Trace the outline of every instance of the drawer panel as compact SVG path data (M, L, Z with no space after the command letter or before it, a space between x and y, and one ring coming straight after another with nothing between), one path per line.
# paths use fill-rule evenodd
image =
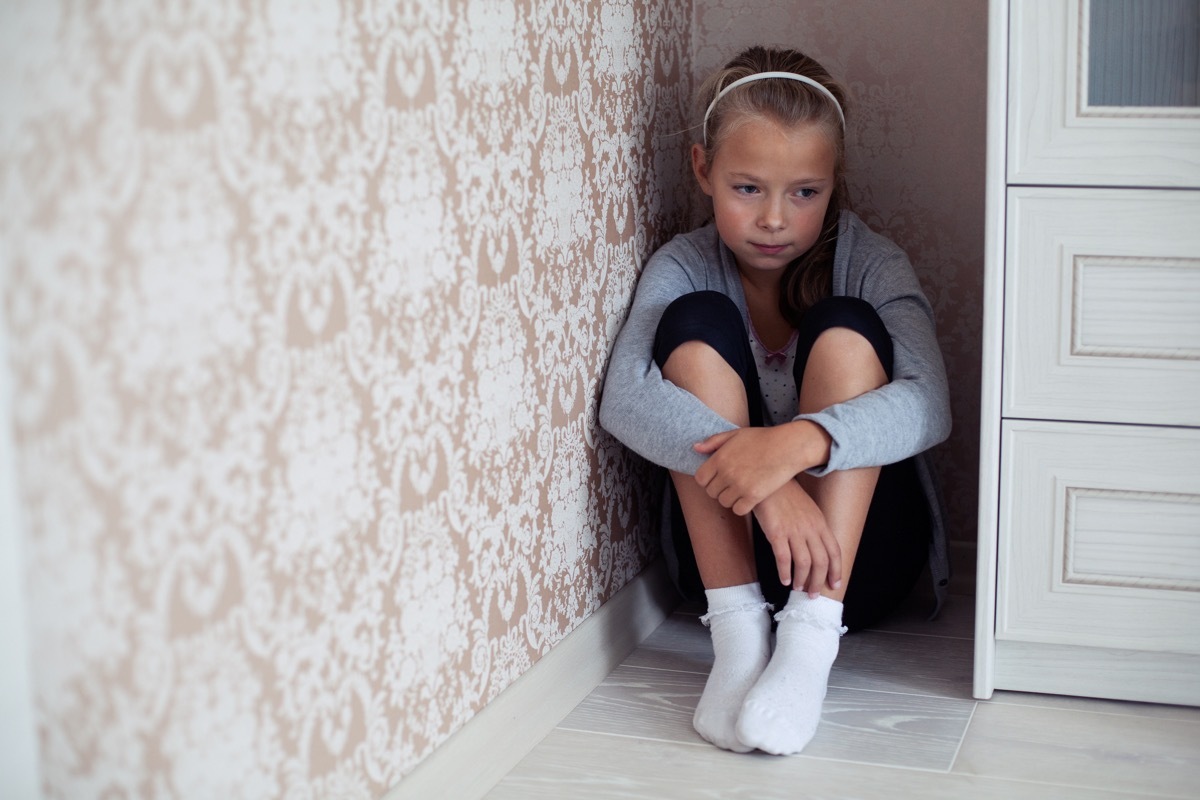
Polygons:
M1174 259L1077 257L1072 276L1072 354L1095 357L1197 360L1200 356L1200 260Z
M1200 191L1042 189L1022 187L1010 190L1006 273L1003 413L1007 417L1200 426Z
M1000 542L996 639L1200 655L1200 431L1013 420L1005 422L1002 432Z

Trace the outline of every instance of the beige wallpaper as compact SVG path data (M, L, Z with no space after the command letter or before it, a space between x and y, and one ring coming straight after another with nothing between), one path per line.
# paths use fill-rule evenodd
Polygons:
M0 4L0 297L10 329L15 426L41 764L48 798L366 798L380 795L645 566L655 551L645 470L595 426L599 378L642 260L685 220L684 141L690 7L665 0L361 0L82 3L12 0Z
M982 193L984 0L733 2L646 0L247 0L75 3L58 0L8 0L0 5L0 279L14 397L14 427L39 741L47 797L373 797L383 793L652 559L654 502L644 468L595 427L595 408L604 361L644 257L688 219L691 181L683 170L691 81L741 45L757 41L806 47L846 78L859 104L851 123L855 196L863 216L908 247L934 301L952 374L958 430L942 455L956 537L973 537Z
M854 208L873 228L888 235L906 250L935 309L941 346L947 362L955 427L948 442L938 449L936 458L945 489L950 536L955 540L974 543L976 534L983 245L986 94L987 0L695 0L693 73L700 78L747 45L761 44L799 48L817 58L848 86L853 102L848 121L850 188ZM957 570L973 570L974 562L956 563Z

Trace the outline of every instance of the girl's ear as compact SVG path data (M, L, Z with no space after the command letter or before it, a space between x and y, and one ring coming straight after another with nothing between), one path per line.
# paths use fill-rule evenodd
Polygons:
M691 158L693 171L701 188L706 195L711 196L713 193L711 181L709 175L709 165L706 158L704 148L700 143L694 143L691 152Z

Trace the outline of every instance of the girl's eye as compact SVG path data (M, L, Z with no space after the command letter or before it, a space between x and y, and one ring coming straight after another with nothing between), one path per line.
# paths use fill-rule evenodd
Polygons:
M740 194L749 195L756 194L758 191L758 187L751 185L737 185L733 187L735 192Z
M797 193L801 198L806 199L810 199L814 197L818 194L817 190L812 188L801 188Z

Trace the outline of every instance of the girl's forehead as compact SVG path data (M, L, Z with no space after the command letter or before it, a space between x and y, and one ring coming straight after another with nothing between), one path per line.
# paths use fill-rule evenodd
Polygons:
M795 170L832 174L836 163L836 150L824 125L808 122L786 125L766 117L747 117L732 125L722 137L713 157L714 165L732 168L749 167L768 169L772 172L787 172Z
M743 114L727 121L723 127L722 145L731 138L739 135L773 136L801 140L817 135L829 141L831 136L825 126L819 121L803 121L792 123L786 123L766 114Z

